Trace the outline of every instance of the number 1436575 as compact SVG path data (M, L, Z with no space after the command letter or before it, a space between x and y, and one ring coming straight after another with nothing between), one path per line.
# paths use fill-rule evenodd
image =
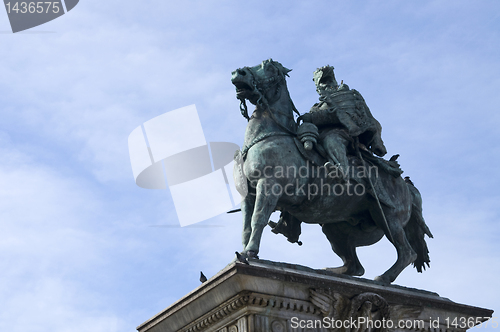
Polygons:
M22 13L20 14L30 13L32 14L37 13L39 14L52 12L53 13L57 13L61 10L60 6L60 2L9 2L5 4L8 14L13 13Z

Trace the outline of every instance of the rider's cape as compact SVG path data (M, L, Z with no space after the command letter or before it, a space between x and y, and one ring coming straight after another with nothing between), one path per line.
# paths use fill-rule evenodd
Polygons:
M364 99L358 91L353 89L349 89L348 85L342 84L337 91L326 97L322 97L323 100L312 107L310 112L311 118L311 122L319 127L328 126L339 126L345 128L351 137L358 137L360 142L366 146L371 147L373 152L380 156L386 155L386 149L381 138L381 132L382 128L379 122L372 115Z

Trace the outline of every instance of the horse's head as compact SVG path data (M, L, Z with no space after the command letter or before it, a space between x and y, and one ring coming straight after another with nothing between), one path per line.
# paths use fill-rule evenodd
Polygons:
M259 107L266 108L276 102L281 96L279 87L285 84L285 78L291 70L286 68L278 62L270 59L264 61L259 65L252 67L246 67L240 68L232 72L232 82L236 88L236 96L243 102L246 98L253 104Z

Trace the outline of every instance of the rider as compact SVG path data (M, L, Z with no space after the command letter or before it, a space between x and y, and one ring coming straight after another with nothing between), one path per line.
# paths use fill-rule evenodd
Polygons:
M381 138L381 125L372 115L365 101L359 92L342 83L338 85L334 73L334 67L328 65L315 70L313 80L316 86L316 90L320 96L320 102L313 105L309 113L306 113L300 117L304 122L310 122L318 126L320 133L320 140L328 156L328 162L324 165L330 168L344 168L343 174L347 174L348 168L347 149L356 141L361 149L368 150L381 157L385 155L387 151Z

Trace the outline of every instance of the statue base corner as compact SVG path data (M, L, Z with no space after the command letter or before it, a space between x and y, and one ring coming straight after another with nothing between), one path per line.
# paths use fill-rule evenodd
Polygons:
M387 331L464 331L490 318L494 313L490 310L456 303L435 293L393 285L386 286L371 280L344 276L332 273L325 270L316 270L302 266L261 260L251 260L249 265L238 263L232 263L194 290L137 328L138 332L255 332L268 332Z

